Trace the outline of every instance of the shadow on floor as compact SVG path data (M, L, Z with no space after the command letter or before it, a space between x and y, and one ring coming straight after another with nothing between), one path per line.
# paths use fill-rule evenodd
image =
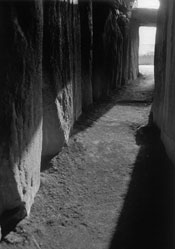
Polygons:
M71 135L74 135L85 130L90 127L92 127L94 123L116 105L125 106L146 106L151 105L153 98L152 99L153 93L153 91L149 91L145 90L146 91L140 91L140 93L135 96L129 96L122 98L121 97L126 90L127 86L119 90L115 90L111 95L102 99L98 102L94 103L89 109L84 112L76 122L73 127ZM142 95L145 94L144 96Z
M174 205L173 196L173 180L174 172L173 167L168 159L167 159L164 148L160 140L160 135L158 129L152 126L147 126L138 130L136 136L136 143L141 145L139 153L137 157L128 190L121 213L117 223L116 230L111 241L109 249L173 249L173 230L174 225L173 218L173 209Z

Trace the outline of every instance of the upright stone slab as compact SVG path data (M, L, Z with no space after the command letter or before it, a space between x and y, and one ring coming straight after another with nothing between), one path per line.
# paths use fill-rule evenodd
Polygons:
M73 104L74 122L78 119L82 112L82 79L81 60L82 56L81 55L81 35L80 16L78 2L74 0L73 2L72 0L72 12L69 8L69 17L68 17L70 21L69 32L72 32L72 39L71 41L71 36L69 41L70 43L70 47L72 43L72 52L70 49L70 53L72 53L72 58L71 62L73 70L72 72L73 74Z
M130 78L137 77L138 72L138 55L137 57L138 49L138 45L139 37L131 37L129 34L129 20L128 16L129 2L116 0L117 1L102 1L94 0L93 3L93 73L92 77L93 81L93 98L95 101L105 96L110 94L113 90L119 88L126 83ZM132 57L130 60L130 54ZM135 41L137 43L135 46Z
M155 82L155 86L154 99L152 107L152 109L154 113L154 121L161 129L161 124L163 112L164 101L165 85L166 65L167 35L167 31L168 7L166 3L162 2L160 9L158 12L157 29L156 35L155 56L154 62L155 66L154 65Z
M139 69L139 35L139 25L131 20L130 26L130 30L129 34L130 38L129 51L129 64L128 79L130 80L134 80L138 77Z
M97 101L102 97L107 94L107 92L109 81L107 80L108 76L108 70L106 73L106 63L104 45L104 30L106 21L108 17L110 11L111 1L100 1L96 0L94 1L93 2L93 54L92 79L93 99L95 101Z
M82 78L81 76L82 82L82 105L83 109L87 109L93 102L92 89L92 59L93 61L92 55L93 35L93 27L92 6L92 0L81 0L79 3L80 7L79 6L80 10L81 32L81 52L82 58L81 56L82 74Z
M64 143L68 142L71 129L74 121L78 118L81 113L81 63L80 30L80 21L78 7L74 1L68 2L59 0L51 1L44 0L44 28L43 51L43 113L44 117L43 122L43 150L42 152L43 158L58 153L61 149Z
M43 20L42 4L40 0L35 1L31 0L29 1L0 1L0 223L3 223L4 214L8 213L6 223L10 222L11 215L16 216L16 220L19 220L29 213L35 195L38 190L40 182L40 164L42 144L42 24Z
M153 112L153 121L157 124L161 131L161 136L166 149L167 153L175 165L175 114L174 110L175 102L175 72L174 68L175 64L175 21L174 17L175 13L175 2L169 0L165 1L161 0L160 9L158 15L158 21L156 42L155 59L155 94L153 106L152 110Z

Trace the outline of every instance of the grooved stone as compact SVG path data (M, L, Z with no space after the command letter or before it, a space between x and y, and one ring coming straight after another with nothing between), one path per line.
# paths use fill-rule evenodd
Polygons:
M42 78L42 6L41 1L34 1L24 2L20 1L13 3L13 1L0 1L0 8L0 74L0 156L0 216L7 210L14 210L24 204L24 209L29 213L35 195L38 190L40 181L40 163L42 144ZM10 223L10 216L8 218Z

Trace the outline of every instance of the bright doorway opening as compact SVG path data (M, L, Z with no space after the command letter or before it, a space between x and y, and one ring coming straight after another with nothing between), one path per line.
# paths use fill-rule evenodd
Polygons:
M134 3L134 7L137 8L145 8L158 9L160 5L160 4L159 0L136 0Z
M151 71L153 75L154 71L154 61L155 43L156 31L156 27L147 27L141 26L139 29L139 67L139 71L141 74L145 74L145 70L148 70L151 74Z

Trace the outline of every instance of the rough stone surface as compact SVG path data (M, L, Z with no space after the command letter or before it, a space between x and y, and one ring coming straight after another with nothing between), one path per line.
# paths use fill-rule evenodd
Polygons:
M80 39L80 22L79 13L76 5L58 0L59 1L44 1L44 43L43 50L44 54L43 59L43 77L44 81L43 90L43 112L44 116L43 125L43 147L42 156L53 155L60 151L64 143L68 141L70 131L74 121L78 118L81 113L81 62Z
M4 211L9 211L8 219L10 223L10 215L14 216L13 210L17 210L23 207L23 215L19 215L19 219L23 218L24 214L29 213L35 195L38 190L40 182L40 164L42 144L42 24L43 20L42 5L41 1L31 1L23 3L22 1L13 3L13 1L0 1L0 8L0 75L0 139L0 215L2 215L0 221L2 221Z
M131 17L134 22L135 22L140 26L156 26L157 18L157 14L158 10L154 9L152 9L136 8L132 10L132 17Z
M129 27L127 15L127 9L123 1L116 1L113 7L106 1L94 1L93 4L93 73L92 77L93 81L93 98L95 101L102 97L107 95L114 89L116 89L127 83L130 76L127 70L129 70L128 64L130 59L127 57L130 52L129 47L128 37L129 31L128 27Z
M139 64L138 66L139 60L139 27L136 23L131 20L129 32L129 59L128 78L131 80L137 79L139 71Z
M175 51L174 47L175 41L175 21L174 17L175 11L175 3L172 1L161 1L161 5L158 17L156 44L155 57L155 85L156 83L155 91L155 95L153 109L153 117L154 121L160 129L165 146L170 157L175 164L175 117L174 113L175 97L175 83L174 85L175 77L175 72L174 68L175 62Z
M88 108L93 103L92 86L92 55L93 35L93 26L92 5L92 0L84 1L86 0L81 0L80 3L80 11L81 31L81 47L82 75L82 106L84 110Z
M114 93L110 100L97 105L95 109L85 115L76 125L73 136L66 147L51 161L49 169L41 174L41 187L31 212L30 218L23 221L17 228L10 241L14 243L17 239L18 244L2 243L3 249L71 249L146 249L151 248L170 249L166 240L166 234L169 228L166 223L169 212L169 201L165 198L169 197L170 192L166 185L169 181L169 170L168 165L165 161L165 156L156 129L146 126L151 106L153 87L153 74L140 79L119 94Z
M109 7L105 2L101 2L95 1L97 2L93 2L93 70L92 74L93 94L93 100L98 100L102 95L106 94L106 88L108 88L106 80L105 67L105 58L103 42L104 28L106 20L109 14Z
M73 124L80 116L83 108L85 109L95 101L109 94L111 90L118 88L127 82L130 76L129 68L134 71L137 67L131 67L129 59L130 47L130 38L126 4L124 0L112 1L90 1L66 1L58 0L52 1L44 0L14 1L0 1L0 66L0 78L1 82L0 91L0 161L0 224L4 234L28 213L40 183L40 169L41 153L43 160L59 152L68 141ZM7 231L3 228L8 226Z
M72 52L72 59L71 63L73 71L72 70L73 76L73 122L74 122L78 119L82 112L82 84L81 86L82 81L81 62L81 31L80 18L80 14L79 7L76 1L72 1L72 5L71 4L69 8L70 10L69 17L70 21L69 22L69 32L72 33L72 38L70 35L69 46L72 47L73 54ZM71 10L71 6L72 6L72 12Z

